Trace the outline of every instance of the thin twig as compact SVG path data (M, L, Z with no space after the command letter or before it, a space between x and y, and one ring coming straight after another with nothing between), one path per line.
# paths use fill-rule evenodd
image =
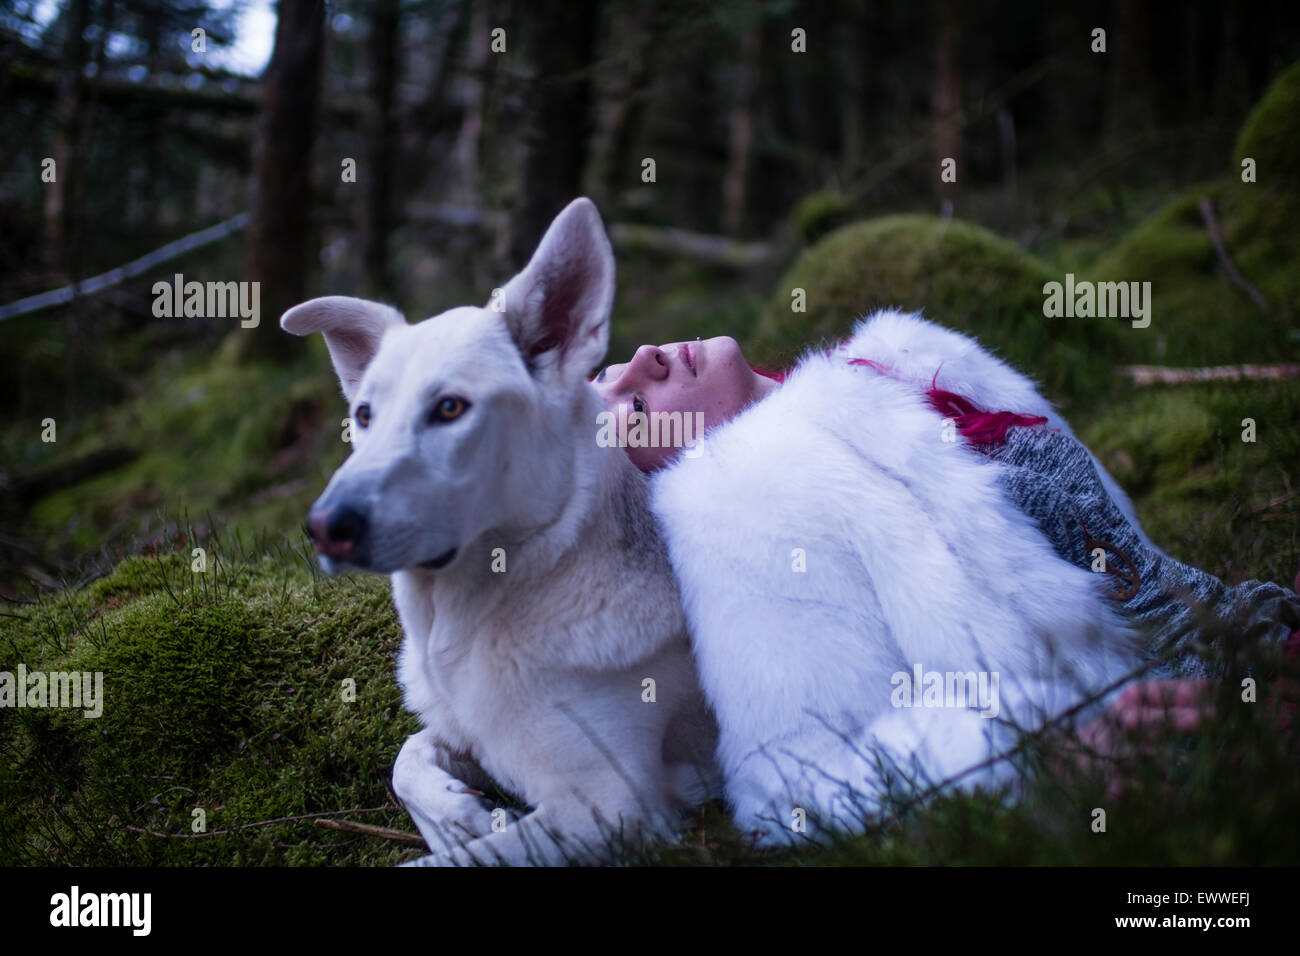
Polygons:
M322 818L314 821L315 825L325 828L362 834L402 843L411 846L428 850L427 844L421 836L403 831L359 823L347 820L338 820L330 818Z
M1214 247L1230 281L1245 292L1268 318L1276 319L1261 291L1243 277L1230 259L1223 241L1221 231L1214 213L1213 202L1209 197L1202 197L1199 202L1199 208Z
M1249 518L1264 514L1297 497L1300 492L1290 492L1273 499L1260 507L1243 511L1240 515L1241 518Z
M1218 381L1239 381L1276 380L1300 377L1300 364L1291 363L1261 365L1253 364L1191 368L1175 368L1147 365L1135 365L1125 366L1121 369L1122 373L1131 378L1138 387L1160 384L1191 384Z
M182 839L201 839L230 834L238 831L281 823L320 819L355 814L394 811L398 808L388 806L370 808L356 808L349 810L322 812L280 817L236 826L225 829L189 834L177 834L165 833L129 825L125 826L128 831L159 838Z

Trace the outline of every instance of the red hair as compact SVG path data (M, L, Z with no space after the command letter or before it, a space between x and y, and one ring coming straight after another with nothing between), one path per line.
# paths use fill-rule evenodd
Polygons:
M1004 443L1008 430L1014 426L1031 426L1045 424L1048 418L1041 416L1033 416L1005 411L989 411L980 408L962 396L935 387L932 379L932 386L926 393L932 408L947 418L953 419L959 434L976 444L999 446Z
M756 374L771 379L781 384L785 381L786 375L786 371L768 369L750 365L750 369Z

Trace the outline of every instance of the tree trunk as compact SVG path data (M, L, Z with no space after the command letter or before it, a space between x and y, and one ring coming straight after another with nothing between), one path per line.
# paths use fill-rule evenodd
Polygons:
M448 4L434 22L434 35L427 78L422 78L424 93L420 100L407 109L397 126L401 140L402 163L396 171L396 192L404 197L422 194L430 183L442 183L453 158L449 141L455 108L449 103L448 92L451 84L452 66L464 41L472 15L467 3ZM434 194L441 198L450 198L442 187L435 187Z
M388 267L387 244L392 225L391 214L394 149L396 145L396 131L393 113L393 100L398 68L396 51L400 22L400 0L375 0L371 21L368 45L371 74L366 109L364 158L359 178L363 200L361 223L361 255L366 293L372 297L387 298L391 293L391 279Z
M79 150L83 123L85 43L83 37L89 22L90 0L72 0L66 11L67 34L64 42L54 114L54 129L51 154L54 161L55 181L44 184L45 266L56 275L74 279L77 264L71 260L75 242L75 219L73 201L77 177L81 175Z
M723 231L729 235L738 235L743 224L746 205L746 190L754 133L754 104L761 46L761 24L757 19L747 27L743 36L740 60L736 70L736 85L729 121L728 157L723 185Z
M491 48L491 35L495 5L493 0L478 0L468 14L471 18L468 55L465 71L465 85L462 100L464 112L453 151L456 185L449 197L465 205L473 206L479 202L478 179L480 156L480 142L483 126L487 84L486 79Z
M932 87L933 145L933 162L932 179L937 197L951 200L965 173L961 166L962 155L962 90L958 48L959 40L958 8L949 0L936 0L934 8L938 19L935 48L934 78ZM950 159L956 163L956 183L944 183L940 177L944 162Z
M593 187L602 210L614 211L619 197L630 187L640 185L640 167L631 153L650 99L649 82L657 64L666 22L653 5L642 3L626 14L621 8L619 17L610 28L607 43L619 51L626 50L626 59L614 73L614 83L603 109L603 128L599 135L595 162L600 177Z
M278 319L285 310L305 298L311 246L311 220L310 155L319 95L319 79L324 21L323 0L279 0L274 49L262 83L260 116L253 160L252 215L245 248L244 279L260 283L260 323L256 329L235 329L234 355L238 358L265 358L283 360L295 353L291 338L278 327Z
M1112 57L1107 116L1108 141L1113 145L1120 144L1134 136L1147 132L1155 127L1151 85L1151 10L1147 0L1127 0L1117 5L1117 27L1107 33L1110 52L1106 56Z
M1214 119L1226 123L1235 122L1249 107L1251 95L1247 72L1247 66L1242 55L1243 39L1242 12L1233 10L1230 5L1224 8L1221 18L1221 42L1216 45L1219 57L1216 71L1212 102Z
M591 81L587 72L593 61L598 8L595 0L559 0L542 4L528 23L529 48L536 74L530 86L519 204L512 219L509 255L515 268L524 266L554 215L581 191L587 156L591 113Z
M875 55L877 43L875 34L869 29L866 15L860 9L845 12L847 21L834 42L837 71L843 80L837 101L840 113L841 147L838 164L839 178L844 182L850 182L861 172L867 152L867 118L877 109L867 95L867 87L871 74L881 68Z

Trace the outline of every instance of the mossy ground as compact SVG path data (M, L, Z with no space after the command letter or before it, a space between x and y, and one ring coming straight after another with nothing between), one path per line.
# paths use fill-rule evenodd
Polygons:
M321 829L310 821L240 830L255 821L327 810L389 807L357 818L376 825L407 826L405 815L390 800L386 784L397 749L416 725L403 709L392 672L400 635L385 581L367 578L324 579L316 573L309 552L284 541L186 540L180 549L125 559L107 578L22 608L20 616L0 619L2 669L103 672L104 712L95 720L61 708L0 710L4 862L122 865L389 863L401 856L392 844ZM196 542L207 551L207 571L195 573L189 545ZM229 831L226 835L197 836L192 829L195 809L204 811L207 831ZM139 830L178 835L174 839L142 835Z
M107 577L0 618L0 670L101 671L105 680L103 715L96 720L63 709L0 709L0 848L3 864L136 865L386 865L410 858L418 851L387 840L323 829L310 820L268 821L338 810L367 810L345 816L360 822L410 831L412 827L386 787L396 751L416 724L403 710L392 670L400 634L383 579L320 577L305 547L267 538L261 541L203 540L211 564L197 574L187 548L126 559ZM1241 703L1230 681L1216 703L1219 717L1194 738L1160 742L1128 771L1129 789L1116 799L1090 776L1042 769L1058 744L1045 740L1021 759L1028 792L1015 806L986 795L944 796L921 803L903 786L892 816L861 837L797 851L757 852L738 836L716 802L695 812L679 844L637 854L629 861L669 865L882 863L889 864L1245 864L1294 862L1300 847L1300 825L1288 811L1300 797L1300 771L1268 705ZM1249 653L1265 697L1280 681L1277 657L1255 648ZM194 833L195 810L202 810L208 836ZM1094 830L1097 807L1106 810L1105 833Z
M1226 384L1137 391L1122 405L1079 422L1078 434L1130 493L1148 534L1172 555L1234 583L1254 578L1292 586L1300 556L1300 498L1295 497L1300 456L1300 386L1293 381ZM1254 441L1244 441L1247 420L1254 422Z

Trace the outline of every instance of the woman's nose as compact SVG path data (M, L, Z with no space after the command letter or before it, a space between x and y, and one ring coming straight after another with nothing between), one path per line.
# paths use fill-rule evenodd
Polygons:
M656 381L666 378L669 372L668 363L661 349L656 346L646 344L638 348L629 364L627 371L651 381Z

